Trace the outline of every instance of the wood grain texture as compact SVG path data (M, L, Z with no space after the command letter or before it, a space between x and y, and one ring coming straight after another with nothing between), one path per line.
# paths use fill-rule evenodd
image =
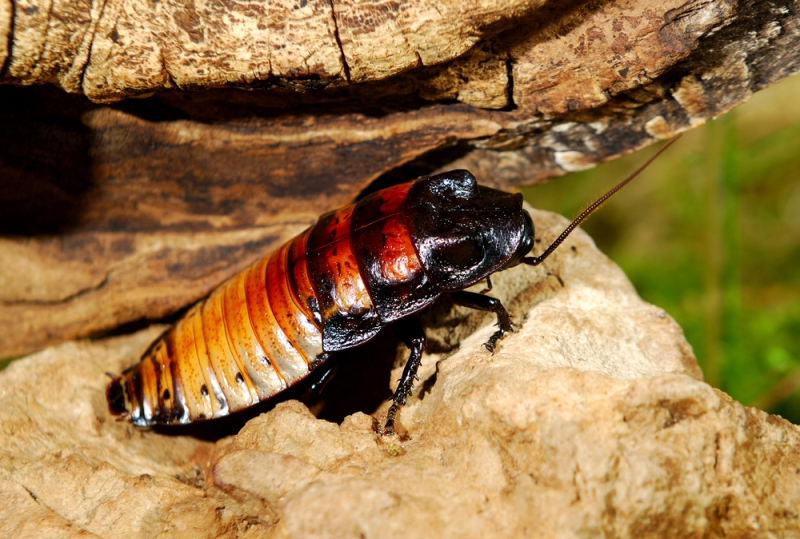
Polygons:
M800 58L799 0L756 2L668 0L656 6L644 0L569 2L556 5L517 1L468 3L415 3L417 11L385 2L266 2L223 6L215 2L174 3L0 2L0 46L1 80L12 84L0 88L0 358L23 354L55 342L108 331L128 322L163 318L202 298L216 285L313 223L318 215L349 203L363 190L447 169L468 167L483 184L504 187L535 183L610 159L699 124L738 105L755 92L798 70ZM155 96L105 105L93 103L149 93ZM22 87L52 81L75 96L50 86Z

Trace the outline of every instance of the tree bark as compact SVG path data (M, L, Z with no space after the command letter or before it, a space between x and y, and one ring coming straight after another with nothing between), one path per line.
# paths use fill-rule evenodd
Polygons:
M800 62L799 1L668 0L657 5L642 0L548 3L541 1L501 0L479 2L329 2L264 0L260 3L0 0L0 81L10 84L0 89L0 357L20 355L63 340L101 333L131 322L163 318L202 297L218 283L312 223L319 214L347 203L364 190L448 168L468 168L488 185L504 187L537 183L570 171L580 170L691 128L747 100L751 94L796 71ZM60 87L23 88L46 82Z

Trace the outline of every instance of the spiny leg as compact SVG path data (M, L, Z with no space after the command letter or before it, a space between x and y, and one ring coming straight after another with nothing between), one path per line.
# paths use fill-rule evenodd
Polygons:
M497 341L507 332L514 331L510 320L510 316L500 301L496 298L472 292L462 291L449 293L452 300L458 305L478 310L491 312L497 315L499 328L489 339L484 345L487 350L493 353L495 349Z
M415 315L396 322L392 327L395 334L410 350L410 356L406 363L403 373L393 397L393 401L387 413L387 419L382 434L386 436L394 434L394 426L395 416L400 405L405 405L407 396L412 395L413 380L418 380L417 371L421 363L421 357L426 345L426 338L423 327Z

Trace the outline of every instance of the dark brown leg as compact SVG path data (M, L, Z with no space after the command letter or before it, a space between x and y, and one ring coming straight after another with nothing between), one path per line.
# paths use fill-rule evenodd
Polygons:
M400 405L405 405L407 397L412 395L413 380L418 380L417 371L421 363L421 357L426 345L426 336L417 316L412 316L399 321L392 326L394 332L410 350L410 355L404 369L403 373L393 397L393 402L388 411L386 423L382 434L386 436L394 435L394 424L395 416Z
M309 389L313 394L318 395L322 392L327 384L332 380L336 373L339 365L332 365L330 366L323 367L324 371L319 377L310 384Z
M484 345L486 349L493 353L495 349L497 341L507 332L513 331L513 326L510 320L510 316L502 304L498 299L476 293L463 291L449 293L452 299L457 305L479 310L491 312L497 314L499 328L489 339Z
M338 364L331 363L325 364L330 357L330 353L321 353L309 366L310 370L315 371L309 374L309 378L310 382L307 387L298 398L300 401L305 402L319 397L326 386L332 380L336 373L338 368Z

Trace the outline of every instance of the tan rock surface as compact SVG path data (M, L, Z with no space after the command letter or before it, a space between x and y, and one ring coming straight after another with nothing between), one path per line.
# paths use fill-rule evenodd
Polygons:
M516 316L518 331L504 339L494 356L479 347L491 332L490 317L442 308L425 316L427 328L440 353L425 356L419 387L399 416L400 435L385 439L375 435L373 414L379 418L389 403L353 411L340 425L315 418L303 404L291 400L248 422L237 435L208 442L181 431L139 430L110 418L104 400L105 370L117 371L134 362L161 328L155 327L126 337L66 343L19 361L0 374L0 493L0 535L26 537L574 537L578 536L651 537L794 536L800 532L800 430L782 419L742 406L705 384L679 327L658 308L642 302L620 270L594 248L590 238L579 232L540 268L516 268L495 277L495 290ZM566 221L538 210L532 214L543 244L556 235ZM388 371L370 383L387 385Z

